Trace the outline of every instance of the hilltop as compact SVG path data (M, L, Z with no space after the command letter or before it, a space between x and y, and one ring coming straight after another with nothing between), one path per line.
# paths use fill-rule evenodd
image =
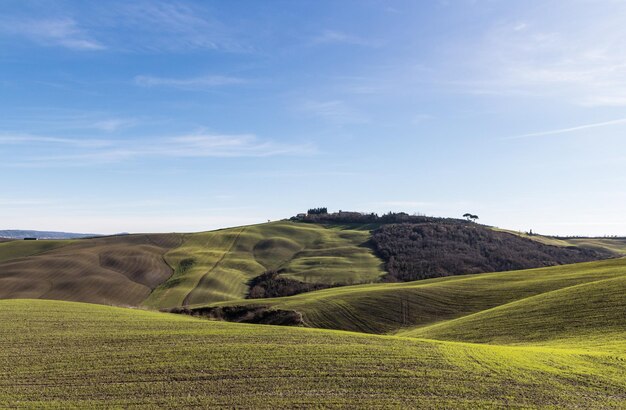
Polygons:
M69 240L12 241L0 244L0 298L43 298L128 306L141 306L158 309L195 305L206 305L239 299L277 297L359 284L391 282L558 265L616 257L624 244L619 242L573 245L569 243L554 245L458 219L388 214L382 216L342 212L205 232L182 234L140 234Z

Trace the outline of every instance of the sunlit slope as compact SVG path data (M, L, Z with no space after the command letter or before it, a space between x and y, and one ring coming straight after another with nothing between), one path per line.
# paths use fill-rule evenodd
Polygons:
M626 258L528 270L450 277L405 283L364 285L330 289L302 294L291 297L249 301L232 301L227 304L262 304L282 309L295 310L303 313L306 324L312 327L348 330L371 333L389 333L405 328L413 328L450 320L544 293L594 281L626 277Z
M328 283L359 283L375 281L383 274L382 263L364 244L369 238L369 231L345 227L327 227L319 225L282 221L271 223L233 228L201 233L186 234L183 244L165 255L165 259L175 270L174 275L155 290L145 302L146 306L159 308L212 303L246 297L249 280L268 270L281 270L283 275L305 281Z
M14 240L12 241L4 242L0 243L0 263L10 260L34 255L65 246L73 242L70 240L40 240L34 241Z
M511 230L496 228L491 228L497 231L506 232L525 238L548 245L564 247L569 247L574 246L599 251L608 251L613 253L616 255L626 255L626 238L561 238L532 234L534 235Z
M29 298L52 299L123 305L137 305L149 295L153 288L164 281L173 273L163 259L163 254L180 243L179 234L152 234L150 235L133 235L87 239L74 241L69 244L65 241L50 241L63 246L40 253L34 256L19 258L12 258L0 264L0 298L4 299ZM12 241L0 246L11 245Z
M598 352L562 351L556 349L507 347L421 340L388 336L361 335L335 331L215 322L175 315L78 303L30 300L5 300L0 305L0 407L125 408L138 406L160 408L200 407L281 408L346 406L355 407L466 408L541 407L623 408L626 404L626 363L623 356Z
M507 344L530 344L593 349L611 350L626 353L626 271L622 276L614 278L595 281L545 293L457 319L411 331L401 333L407 336L484 343Z

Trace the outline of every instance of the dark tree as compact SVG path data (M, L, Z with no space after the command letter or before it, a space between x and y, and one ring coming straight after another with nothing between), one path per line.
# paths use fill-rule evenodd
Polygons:
M385 261L388 274L385 279L389 281L405 281L444 276L531 268L604 259L614 256L610 252L571 247L560 247L548 245L512 234L496 231L478 224L415 223L384 224L373 232L371 244L376 253Z
M480 218L476 215L470 213L466 213L462 216L465 218L469 221L474 221L475 223L475 221Z
M307 211L307 214L310 215L324 215L328 213L327 208L325 207L320 207L318 208L312 208Z

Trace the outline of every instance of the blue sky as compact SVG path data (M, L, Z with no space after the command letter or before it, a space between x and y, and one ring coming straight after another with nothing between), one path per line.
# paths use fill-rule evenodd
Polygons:
M404 1L361 0L349 1L48 1L2 0L0 12L0 227L107 233L122 232L196 231L287 217L313 206L379 212L391 210L447 216L475 213L484 224L551 234L626 235L626 138L626 1L577 0L516 2L492 0Z

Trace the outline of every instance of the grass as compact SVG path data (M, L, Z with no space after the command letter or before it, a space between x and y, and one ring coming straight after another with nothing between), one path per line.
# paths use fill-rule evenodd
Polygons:
M497 346L359 334L325 330L236 324L144 311L68 302L29 300L0 301L0 407L115 408L150 407L154 408L207 407L277 408L322 407L500 408L504 407L589 408L623 408L626 404L626 357L622 354L541 347Z
M329 227L318 225L281 221L277 222L185 235L183 244L165 254L165 259L175 270L174 275L155 290L143 304L148 307L160 308L213 303L244 298L247 293L249 280L268 270L281 270L285 276L307 282L334 283L359 283L375 281L384 274L381 261L364 244L370 237L369 231L353 227L339 226ZM193 265L181 267L181 262L193 260Z
M504 305L578 285L626 276L626 258L527 270L449 277L394 284L384 283L327 289L284 298L232 301L220 304L243 305L269 305L279 309L296 310L302 313L306 324L311 327L383 334L413 329L466 316Z
M582 349L607 350L622 353L626 352L626 286L626 275L613 278L594 281L577 285L527 298L456 319L406 332L400 334L407 336L446 340L466 341L482 343L525 345L530 344Z
M75 241L69 240L39 240L35 241L13 240L15 241L4 242L0 243L0 263L11 260L30 256L38 254L65 246Z
M600 251L608 251L617 255L626 256L626 238L562 238L538 235L529 235L526 233L510 230L497 228L491 228L494 230L509 233L548 245L566 247L575 246Z
M153 235L131 235L70 241L34 241L10 242L0 245L0 249L15 244L16 248L4 253L12 256L0 264L0 299L36 298L80 301L106 304L129 305L136 305L142 302L156 286L171 276L172 271L163 259L163 253L180 243L177 234ZM19 254L23 254L36 251L35 255L22 258L14 258Z

